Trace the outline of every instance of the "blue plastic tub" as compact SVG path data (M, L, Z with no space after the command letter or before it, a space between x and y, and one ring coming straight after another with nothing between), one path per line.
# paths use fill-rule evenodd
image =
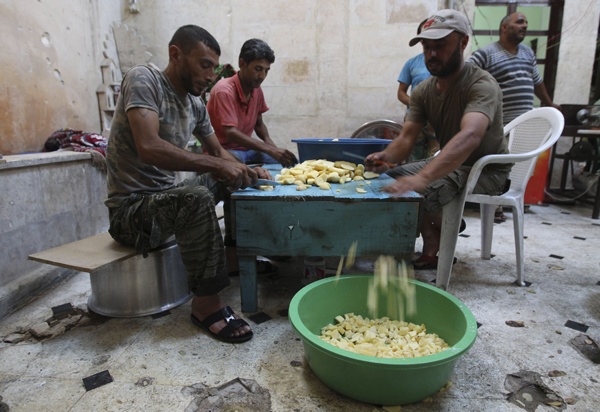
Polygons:
M363 159L368 155L372 153L384 150L391 140L381 139L340 138L304 138L300 139L294 139L291 141L296 143L298 148L299 161L323 159L334 161L338 161L343 160L355 163L361 163L361 158ZM351 156L342 153L344 152L353 154L360 157Z

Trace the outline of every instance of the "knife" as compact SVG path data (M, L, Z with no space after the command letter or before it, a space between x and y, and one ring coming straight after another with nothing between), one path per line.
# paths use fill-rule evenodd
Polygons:
M280 185L282 184L278 182L273 180L263 179L258 179L256 183L252 185L254 187L264 185L275 186Z
M342 155L350 157L357 159L358 159L364 162L365 156L360 155L346 151L342 151Z
M364 162L365 158L365 156L360 155L346 151L342 151L343 155L359 159ZM390 168L394 168L398 165L394 164L380 160L375 160L374 163L376 165L385 165Z

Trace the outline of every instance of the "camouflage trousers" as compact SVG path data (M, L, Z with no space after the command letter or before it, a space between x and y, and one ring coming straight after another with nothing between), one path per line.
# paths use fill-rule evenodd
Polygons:
M444 177L430 183L422 194L424 198L422 205L425 211L429 213L435 213L441 211L442 207L447 204L462 193L467 182L471 167L463 165L448 174ZM503 171L491 171L486 168L484 168L473 190L474 194L482 194L497 195L503 193L508 190L507 185L509 170ZM430 158L415 162L401 165L386 172L389 176L395 178L417 174L424 166L434 159L434 156Z
M109 209L110 226L109 231L112 237L118 242L125 245L135 247L138 252L144 253L159 246L174 235L185 268L188 274L189 289L197 296L206 296L216 294L230 284L227 273L223 239L215 209L216 204L223 199L225 206L226 240L231 238L229 203L229 192L223 184L214 180L208 173L194 178L187 179L174 187L160 192L140 193L131 194L121 207Z

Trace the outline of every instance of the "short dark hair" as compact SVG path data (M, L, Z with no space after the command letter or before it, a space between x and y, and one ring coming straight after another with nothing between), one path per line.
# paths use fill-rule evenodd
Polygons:
M188 54L196 44L198 42L202 43L212 50L219 56L221 55L221 50L217 41L207 30L195 25L186 25L179 28L174 34L169 44L169 46L175 45L181 49L184 54Z
M275 60L275 56L273 51L270 47L265 41L258 39L250 39L245 42L242 47L240 53L239 58L247 63L251 63L252 61L264 59L273 64Z

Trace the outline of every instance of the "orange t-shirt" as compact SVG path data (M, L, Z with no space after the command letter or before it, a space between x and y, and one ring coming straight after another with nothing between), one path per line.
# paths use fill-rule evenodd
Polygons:
M248 136L252 136L255 128L258 116L269 109L266 104L261 87L254 89L248 102L245 101L243 92L237 72L234 76L219 80L211 90L207 105L209 116L216 135L222 147L228 150L249 150L248 148L228 141L223 130L225 126L233 126Z

